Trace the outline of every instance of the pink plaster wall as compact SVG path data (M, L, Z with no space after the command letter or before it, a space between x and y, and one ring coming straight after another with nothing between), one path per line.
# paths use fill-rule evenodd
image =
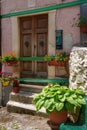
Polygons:
M2 45L3 49L2 47L2 53L7 51L11 51L12 49L12 43L11 45L12 41L12 29L11 22L10 18L6 18L8 19L2 19L1 29L2 33Z
M78 14L80 13L80 9L79 6L76 6L72 7L66 8L58 10L57 9L56 18L56 29L62 29L63 31L63 44L66 44L66 46L69 44L65 43L66 41L64 41L64 38L67 37L67 41L68 41L68 36L70 36L72 40L71 42L70 40L70 44L72 44L72 45L76 43L80 42L80 28L78 27L72 27L73 22L73 18Z
M28 0L2 0L2 6L1 10L2 14L4 14L16 11L22 10L29 9ZM35 3L36 7L41 7L51 5L63 3L74 1L75 0L62 0L64 1L60 0L35 0Z
M72 21L74 17L75 17L78 12L79 14L79 8L80 10L79 6L73 6L75 7L70 7L57 10L56 13L56 29L62 29L63 31L63 44L67 44L64 46L64 50L68 44L66 42L70 40L71 37L70 46L72 43L72 45L80 41L80 29L77 27L72 27ZM29 9L28 0L24 1L26 0L4 0L2 3L2 14L5 14L16 11ZM11 50L11 41L12 36L11 31L12 31L11 26L11 19L9 18L4 18L6 19L2 19L2 44L3 42L2 48L2 52L6 51ZM45 6L50 5L61 3L62 0L35 0L36 7L42 6L41 7ZM64 0L63 3L68 2L74 1L72 0ZM8 45L8 48L5 46ZM67 37L70 36L69 38Z
M6 18L8 19L2 19L1 29L2 33L2 38L1 36L2 42L1 41L2 46L2 54L5 54L12 51L12 27L11 29L12 25L11 27L11 22L10 18ZM3 65L2 70L4 72L12 72L13 70L12 71L13 68L12 67L8 67Z
M41 7L41 6L45 5L44 6L56 4L64 3L73 1L75 0L62 0L64 1L60 0L36 0L36 5Z
M36 0L36 6L39 6L40 7L44 5L47 6L48 5L59 4L61 0Z
M27 1L29 0L4 0L2 3L1 11L3 15L4 14L5 14L16 11L21 10L27 9L28 3Z

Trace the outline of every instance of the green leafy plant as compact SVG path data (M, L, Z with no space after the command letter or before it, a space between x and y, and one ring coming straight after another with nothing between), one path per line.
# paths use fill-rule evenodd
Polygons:
M62 86L58 84L54 85L53 84L51 85L49 87L49 85L45 87L44 88L41 93L38 94L34 97L33 102L36 108L37 112L43 107L45 108L47 113L49 114L54 111L58 113L62 110L66 110L67 112L67 110L71 112L74 110L74 107L79 108L81 108L83 104L84 105L85 105L84 94L82 90L77 88L78 89L71 89L66 86Z
M8 86L9 84L12 80L13 79L11 74L6 73L4 72L0 72L0 80L3 86Z
M0 59L2 63L12 62L17 61L18 61L18 58L15 53L11 52L10 53L4 54L2 58L1 56L1 59Z
M45 55L44 60L46 61L50 61L55 59L55 56L53 56Z
M75 26L80 27L82 25L87 25L87 17L80 16L80 14L77 14L76 17L73 18L73 22L72 26L74 27Z
M13 79L13 88L19 88L19 81L15 79Z
M71 55L67 52L62 52L57 54L56 53L55 59L59 62L65 61L64 62L69 60L69 55Z
M71 55L67 52L60 52L58 53L54 56L50 56L46 55L44 58L45 61L50 61L55 60L59 62L65 61L64 62L69 60L69 55Z

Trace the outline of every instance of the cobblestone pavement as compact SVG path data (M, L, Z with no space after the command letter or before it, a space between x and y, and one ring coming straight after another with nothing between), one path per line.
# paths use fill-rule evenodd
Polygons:
M29 114L25 114L11 113L7 112L6 107L2 107L1 109L0 107L0 130L51 130L50 126L47 124L47 122L49 119L43 117L28 115Z

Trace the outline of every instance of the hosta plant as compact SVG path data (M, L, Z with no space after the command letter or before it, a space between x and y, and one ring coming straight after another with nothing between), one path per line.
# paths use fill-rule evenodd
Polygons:
M79 108L81 108L83 104L84 106L85 104L84 96L85 96L82 90L77 88L78 89L71 89L66 86L62 86L58 84L52 84L50 85L49 85L43 88L42 92L38 94L34 97L33 102L36 108L37 112L43 107L45 108L47 113L49 114L54 111L58 113L62 110L64 110L72 112L74 109L74 107Z

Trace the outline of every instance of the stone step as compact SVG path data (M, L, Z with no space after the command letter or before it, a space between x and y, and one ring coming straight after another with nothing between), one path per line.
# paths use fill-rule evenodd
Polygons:
M25 84L20 84L20 91L30 92L34 92L37 93L41 92L44 87L44 86L39 85L35 85Z
M27 104L13 101L9 101L7 104L7 111L10 112L22 113L36 115L46 117L48 116L44 108L42 108L37 114L35 106L32 104Z
M19 102L28 104L32 104L32 100L33 98L36 94L37 93L29 92L19 91L21 92L17 93L11 92L10 95L9 100Z
M9 100L7 104L7 111L11 112L26 113L28 114L29 112L29 114L38 115L42 116L47 117L47 115L45 111L45 109L41 109L37 114L35 106L32 104L32 100L35 95L40 92L41 92L44 86L36 85L22 84L20 84L20 86L21 88L19 93L17 93L11 92L9 98Z

